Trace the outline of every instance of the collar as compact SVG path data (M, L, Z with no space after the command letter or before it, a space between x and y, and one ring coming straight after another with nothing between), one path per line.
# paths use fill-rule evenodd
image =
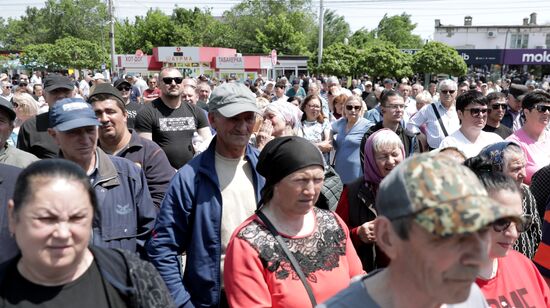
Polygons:
M101 148L97 147L96 152L96 161L97 169L96 180L94 181L94 185L100 185L103 187L115 186L120 185L120 183L117 170L114 164L109 157Z

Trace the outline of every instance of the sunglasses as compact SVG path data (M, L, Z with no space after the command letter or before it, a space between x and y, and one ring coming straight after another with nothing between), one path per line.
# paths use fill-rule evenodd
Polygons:
M361 110L362 106L358 106L346 105L345 108L346 106L346 110L350 111L353 110L357 110L355 111Z
M536 105L535 107L537 111L541 113L546 113L544 112L550 111L550 105Z
M453 94L457 91L455 90L441 90L441 93L444 94L448 95L449 94Z
M468 111L470 112L472 116L478 116L480 114L485 114L489 111L488 110L487 108L468 108L463 110Z
M491 107L492 110L496 110L500 109L505 110L507 109L507 104L503 104L497 103L496 104L492 104Z
M18 108L19 104L15 102L12 102L13 109L14 108Z
M10 89L13 87L11 85L7 86L3 86L5 87L3 88Z
M181 84L183 80L183 78L181 77L163 77L162 79L164 84L172 84L172 82L175 82L175 84Z
M515 222L515 227L517 232L520 233L527 231L531 227L532 223L532 215L525 214L520 217L521 221L522 222L517 222L517 220L516 219L508 218L502 218L497 220L492 223L493 230L496 232L503 232L507 230L508 230L512 223L513 222Z
M127 87L122 87L116 88L120 91L130 91L131 89L131 87L129 87L125 86Z

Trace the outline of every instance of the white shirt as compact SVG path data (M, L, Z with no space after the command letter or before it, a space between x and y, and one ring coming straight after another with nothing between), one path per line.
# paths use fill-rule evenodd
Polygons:
M457 130L452 134L445 138L444 138L439 147L440 148L455 147L463 152L466 156L468 158L478 155L481 150L486 146L495 143L503 141L501 137L495 133L490 132L480 131L480 134L477 138L473 143L465 137L461 131Z
M445 136L433 109L432 104L435 104L447 133L452 134L461 127L454 103L448 110L442 105L440 101L426 105L422 108L411 118L409 120L406 125L406 130L412 134L418 134L422 125L426 124L426 136L428 145L432 148L438 148L441 142L445 137Z

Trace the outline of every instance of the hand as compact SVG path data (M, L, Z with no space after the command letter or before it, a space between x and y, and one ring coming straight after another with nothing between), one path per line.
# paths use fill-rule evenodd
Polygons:
M273 139L272 133L273 129L272 123L268 120L264 120L260 128L258 133L256 135L256 145L259 150L263 149L263 148L267 143Z
M316 144L319 149L322 153L326 153L331 151L333 148L332 144L328 141L323 141Z
M376 242L375 231L375 226L374 221L369 221L360 226L358 230L358 235L361 240L362 241L366 243L372 243Z

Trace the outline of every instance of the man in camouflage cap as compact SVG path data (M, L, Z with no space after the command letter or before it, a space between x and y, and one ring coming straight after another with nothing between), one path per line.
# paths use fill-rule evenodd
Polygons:
M399 165L381 182L377 196L376 205L379 217L375 221L376 243L390 259L390 265L385 269L372 272L355 282L324 304L325 307L439 307L445 304L449 307L487 307L484 297L474 282L481 264L488 256L489 235L487 226L497 219L505 217L517 217L517 213L500 206L488 197L487 193L475 175L465 167L445 157L429 153L425 153L407 159Z

